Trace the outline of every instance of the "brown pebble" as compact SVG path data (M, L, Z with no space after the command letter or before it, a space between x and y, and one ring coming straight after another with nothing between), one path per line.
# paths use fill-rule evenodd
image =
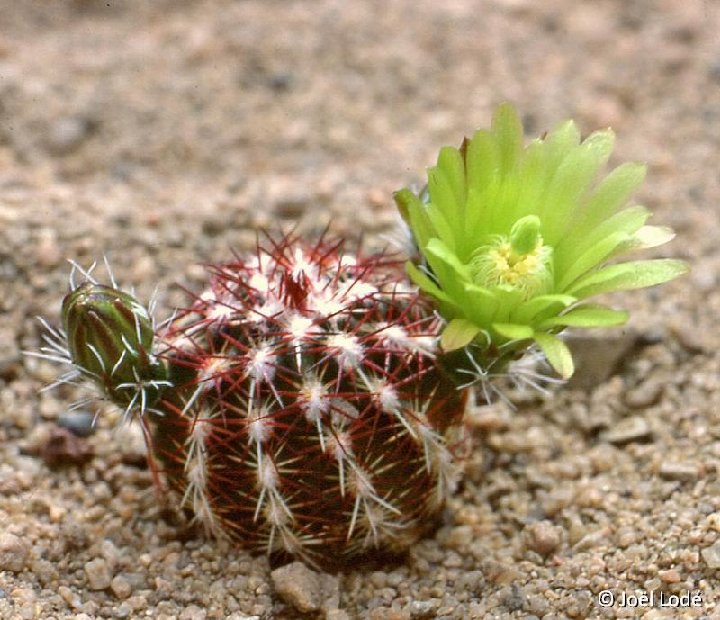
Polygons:
M337 577L330 575L313 571L301 562L294 562L272 571L271 575L275 589L278 595L299 611L305 613L318 611L332 599L339 599ZM337 601L330 607L337 607Z
M481 568L482 572L491 583L495 585L506 585L520 579L521 576L519 572L511 566L494 560L487 560L482 563Z
M601 337L589 335L572 335L567 338L567 343L571 350L575 365L575 373L567 385L567 388L589 390L606 381L616 370L621 361L630 353L637 342L638 334L629 331L625 333Z
M88 588L92 590L102 590L107 588L111 585L112 575L106 561L102 558L97 558L86 563L84 567L87 579Z
M659 474L662 479L672 481L689 482L696 481L700 475L700 467L696 464L692 463L674 462L664 462L660 465Z
M625 397L625 401L628 407L635 409L643 409L652 406L658 402L662 393L662 385L658 382L649 381L643 383L636 388L628 392Z
M607 542L610 530L607 526L585 535L573 545L573 551L578 552L585 551L595 547L604 542Z
M681 580L681 576L679 572L675 569L670 569L668 570L663 570L658 572L658 575L661 580L666 583L676 583Z
M10 533L0 534L0 571L21 572L26 566L30 552L30 548L26 540Z
M672 334L687 352L694 354L701 354L709 352L707 335L696 329L691 329L684 323L673 322L668 326Z
M124 577L120 575L116 575L112 580L110 586L112 591L118 599L126 599L131 595L132 591L132 587L128 580Z
M80 117L68 117L56 120L49 130L47 142L47 148L50 153L54 155L65 155L77 149L91 134L96 124L89 119Z
M720 542L717 542L711 546L704 549L701 552L702 557L708 567L712 569L720 569Z
M278 217L286 219L295 219L303 215L312 201L309 195L301 194L291 195L280 197L274 205L274 212Z
M619 422L605 434L604 439L609 443L616 445L624 445L635 442L641 442L646 441L652 438L652 431L646 419L640 416L634 416L624 419Z
M544 557L554 552L560 546L562 539L562 528L555 526L550 521L540 521L530 525L525 528L525 541L527 548L538 553Z

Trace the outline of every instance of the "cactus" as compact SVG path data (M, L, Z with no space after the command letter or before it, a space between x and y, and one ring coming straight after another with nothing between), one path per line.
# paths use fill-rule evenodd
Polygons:
M71 291L62 304L68 354L79 373L93 380L106 396L142 422L152 456L166 482L208 532L271 553L284 551L315 565L335 565L374 550L399 552L407 548L432 524L453 485L454 469L449 437L462 419L466 396L453 385L436 358L439 321L418 294L404 284L400 264L380 257L353 257L342 252L342 246L323 241L311 246L286 238L247 257L212 268L210 287L155 334L147 312L130 294L89 281Z
M208 532L269 553L286 552L315 565L338 565L375 550L397 552L406 549L432 525L454 484L453 447L473 385L489 399L497 375L512 374L514 363L530 350L539 350L563 379L573 374L572 356L558 334L566 327L608 326L623 323L628 313L586 303L589 296L653 285L673 279L688 269L682 261L662 259L606 264L630 251L662 245L673 237L669 229L644 225L651 213L640 207L622 208L645 174L642 165L622 164L597 185L593 182L612 149L612 132L598 132L582 142L572 121L523 148L520 118L510 105L499 106L490 131L479 131L459 149L445 147L429 174L427 192L400 191L394 196L407 226L410 251L407 272L420 291L407 285L399 263L380 256L367 257L344 254L341 245L321 240L312 246L290 237L258 247L255 254L210 268L210 288L157 330L148 311L130 294L91 279L72 290L63 302L64 332L49 330L42 356L72 365L59 382L88 379L143 427L156 484L167 484ZM544 377L522 366L517 378L535 388Z

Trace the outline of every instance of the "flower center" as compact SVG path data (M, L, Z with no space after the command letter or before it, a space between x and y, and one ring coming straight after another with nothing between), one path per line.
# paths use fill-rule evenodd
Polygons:
M540 232L540 221L536 216L530 215L517 221L513 226L508 236L498 235L491 244L479 247L473 255L470 265L475 283L488 288L498 288L521 291L525 299L545 292L552 287L552 248L544 244Z

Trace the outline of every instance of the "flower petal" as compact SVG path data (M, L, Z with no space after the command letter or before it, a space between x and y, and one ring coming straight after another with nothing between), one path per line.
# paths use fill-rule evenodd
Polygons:
M632 239L626 232L619 231L602 238L595 244L574 260L567 271L562 276L557 285L557 289L563 291L567 289L579 278L606 260L615 252L618 247Z
M646 167L641 163L629 162L621 165L610 172L598 185L588 200L583 210L582 226L583 230L591 230L598 224L611 216L626 203L632 194L643 182L646 172Z
M443 331L441 337L441 345L444 350L448 352L461 348L469 344L482 329L478 326L465 319L457 318L450 321Z
M511 313L511 321L523 324L530 324L557 314L564 309L577 301L575 297L569 295L557 294L550 294L532 298L522 303L515 312Z
M673 259L656 259L652 260L634 261L608 266L581 279L567 292L581 299L590 296L608 292L648 287L668 281L688 271L688 266L684 261Z
M492 129L497 141L499 148L499 161L501 174L508 174L514 167L517 159L521 152L523 139L523 127L517 111L514 106L508 103L503 103L497 107L492 120Z
M540 325L540 329L549 329L555 327L603 327L621 325L627 321L629 314L625 311L620 311L600 306L592 305L577 307L560 316L551 318L545 321Z
M564 379L569 379L572 375L574 371L574 366L571 353L567 346L558 337L545 333L539 332L535 334L534 339L555 371Z
M530 326L517 324L505 323L493 323L492 326L495 331L502 336L511 340L523 340L532 338L534 334L534 330Z
M406 269L409 276L414 283L424 292L443 302L452 304L454 303L445 292L443 292L431 278L420 270L416 265L409 261L406 264Z
M594 133L581 144L566 155L555 174L543 200L545 207L540 214L543 219L543 236L548 244L555 245L564 234L581 197L586 193L591 183L607 160L614 145L614 133L610 130Z

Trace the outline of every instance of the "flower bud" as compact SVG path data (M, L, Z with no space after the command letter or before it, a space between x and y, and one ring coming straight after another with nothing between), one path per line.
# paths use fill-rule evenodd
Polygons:
M534 215L528 215L515 222L511 229L509 239L512 250L515 254L524 256L529 254L535 250L541 241L540 230L541 223L539 218Z
M152 355L154 332L151 320L146 309L131 295L108 286L86 282L67 295L62 303L62 316L68 344L68 350L75 365L95 380L117 404L128 405L140 390L150 385L157 393L157 381L165 378L165 369Z

